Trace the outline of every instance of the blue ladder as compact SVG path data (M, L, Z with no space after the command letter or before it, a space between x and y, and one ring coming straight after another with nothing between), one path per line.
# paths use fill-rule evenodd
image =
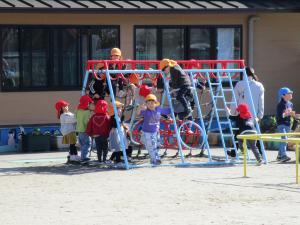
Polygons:
M213 104L213 111L208 128L208 130L210 129L212 118L215 115L217 122L219 133L220 131L220 136L225 155L226 161L228 161L228 157L227 152L228 151L234 150L236 154L236 160L239 160L237 149L236 142L234 138L234 132L237 128L233 127L226 109L228 107L232 104L237 105L237 102L234 93L234 91L230 74L223 72L216 72L217 76L216 81L212 81L209 77L209 73L206 71L206 75L210 90L211 99ZM224 81L228 81L229 87L224 87L223 85ZM229 141L228 144L225 139L231 140L233 146L228 146L230 145ZM229 94L230 101L227 101L225 94L226 93L227 97ZM221 122L221 114L225 115L223 120ZM214 94L214 87L218 88L217 89ZM225 134L225 129L227 131ZM222 73L222 76L219 74Z

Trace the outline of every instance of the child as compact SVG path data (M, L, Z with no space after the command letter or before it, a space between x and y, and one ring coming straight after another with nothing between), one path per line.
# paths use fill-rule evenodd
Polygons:
M101 76L99 76L103 79L99 80L94 78L89 85L89 92L92 97L97 100L104 99L105 95L105 93L110 94L109 88L107 84L105 87L106 78L105 74L101 74ZM111 74L111 81L112 87L114 94L115 95L119 97L124 97L125 95L124 88L124 82L122 78L115 79L113 79L117 77L117 74ZM119 61L117 60L122 60L122 54L120 49L118 48L112 48L111 51L110 56L110 60L114 60ZM126 69L126 65L122 64L120 69L118 64L109 64L109 69L112 70L124 70ZM103 63L100 63L96 65L96 69L99 70L105 69ZM117 91L117 85L119 90ZM123 75L126 76L128 75Z
M236 122L236 126L238 127L238 134L251 134L256 133L255 125L255 122L250 112L247 104L243 103L237 106L236 111L239 114L235 116L231 115L230 114L230 110L228 107L227 109L229 116L230 119ZM262 161L261 155L259 153L258 149L256 145L257 140L250 140L246 142L249 144L252 151L257 161L257 165L261 165ZM235 157L235 151L230 151L232 152L227 152L233 157ZM240 140L239 139L240 144L238 145L243 146Z
M170 108L164 108L164 109L159 106L159 102L157 100L156 96L152 94L149 94L146 98L146 107L144 106L139 107L137 114L141 114L144 118L142 128L143 133L144 137L145 146L149 153L150 157L150 163L156 165L161 163L160 157L158 153L158 139L160 124L160 120L161 114L165 114L166 115L171 113Z
M94 111L95 113L90 119L87 125L86 133L90 136L91 136L95 138L97 153L98 161L101 162L99 163L104 162L105 164L108 150L108 138L110 130L111 125L110 124L110 118L107 113L107 105L106 101L100 99L97 103Z
M112 152L113 152L110 158L111 161L115 161L113 160L116 159L115 163L120 163L121 161L122 151L121 147L120 138L118 134L117 125L116 119L114 113L111 117L111 130L109 136L109 147ZM121 124L120 124L124 139L127 157L131 158L132 150L132 146L128 146L129 141L128 140L128 129L123 123L124 118L123 111L123 106L124 106L121 102L117 101L115 103L118 111L118 115L121 120Z
M191 115L192 111L188 99L191 95L190 86L191 88L191 82L190 78L182 69L177 63L178 62L168 59L163 59L160 63L160 68L166 75L171 77L170 85L172 89L180 89L177 93L176 99L181 102L182 105L184 109L184 116L187 117Z
M90 106L93 102L93 100L87 95L80 97L80 102L77 108L76 117L77 121L76 132L78 132L78 140L80 145L81 155L81 160L83 161L87 161L91 160L88 157L88 153L91 147L91 138L86 132L87 124L91 116Z
M291 101L293 92L288 87L284 87L279 90L279 94L281 98L281 99L277 106L276 121L277 119L277 132L282 133L286 133L290 132L291 120L291 116L295 117L295 111L293 111L293 105ZM291 160L291 158L286 155L286 153L287 143L282 142L279 146L278 156L277 157L277 161L284 162ZM286 135L281 137L283 139L287 139Z
M55 105L55 106L57 113L57 118L60 119L61 127L61 132L63 136L62 143L63 144L69 144L69 152L68 161L78 161L81 159L80 158L77 154L77 150L75 145L76 143L76 135L75 131L76 125L76 120L74 114L69 111L69 103L63 100L59 100Z

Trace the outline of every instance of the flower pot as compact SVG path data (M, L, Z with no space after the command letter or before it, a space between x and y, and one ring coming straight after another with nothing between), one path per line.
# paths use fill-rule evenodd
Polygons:
M28 135L22 135L22 150L23 152L42 151L49 151L50 149L50 135L34 135L30 134Z

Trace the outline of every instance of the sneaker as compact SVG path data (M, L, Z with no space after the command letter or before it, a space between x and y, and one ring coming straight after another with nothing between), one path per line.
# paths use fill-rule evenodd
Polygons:
M90 160L90 158L85 158L80 161L85 162L91 161Z
M262 159L260 158L256 163L257 166L261 166L262 164Z
M103 162L104 164L109 165L113 164L113 161L109 160L107 160Z
M281 161L281 157L278 155L276 159L276 161Z
M159 165L163 162L159 159L157 159L155 164L158 165Z
M280 161L282 162L286 162L291 160L291 158L285 155L285 156L282 157Z

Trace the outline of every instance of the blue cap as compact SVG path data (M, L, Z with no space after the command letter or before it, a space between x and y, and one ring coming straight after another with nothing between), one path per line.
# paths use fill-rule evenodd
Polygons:
M280 97L281 96L288 94L292 94L294 92L287 87L282 87L284 88L280 88L279 93Z

